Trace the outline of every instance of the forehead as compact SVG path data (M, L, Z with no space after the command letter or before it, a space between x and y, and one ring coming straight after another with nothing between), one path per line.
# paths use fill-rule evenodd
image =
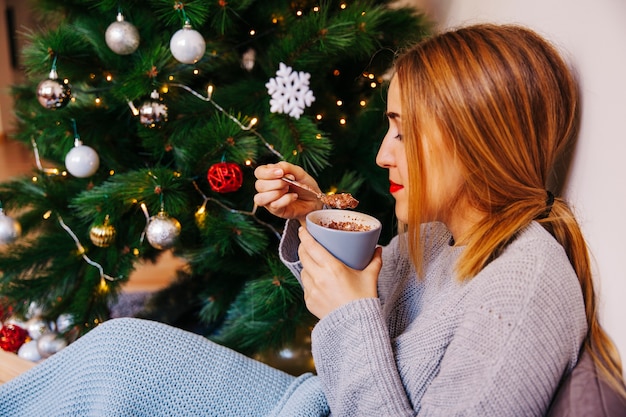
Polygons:
M387 95L387 111L390 112L401 114L400 89L398 81L396 77L393 77L390 84Z

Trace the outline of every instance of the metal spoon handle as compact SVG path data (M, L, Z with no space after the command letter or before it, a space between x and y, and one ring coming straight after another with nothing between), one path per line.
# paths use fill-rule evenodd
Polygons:
M309 186L286 177L282 177L281 179L286 182L292 185L310 192L316 195L317 198L320 199L322 198L323 194L317 192Z

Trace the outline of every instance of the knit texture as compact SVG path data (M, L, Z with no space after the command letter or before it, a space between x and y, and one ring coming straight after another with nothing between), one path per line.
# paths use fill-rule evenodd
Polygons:
M0 416L73 416L130 416L134 417L179 416L270 416L274 417L323 416L328 414L328 408L316 377L309 373L296 378L209 341L203 337L155 322L136 319L116 319L105 322L66 348L25 373L0 387Z
M424 277L418 280L396 237L383 251L383 268L379 277L379 297L354 301L339 308L318 322L313 332L313 352L319 377L308 374L295 378L195 335L166 325L138 319L118 319L108 321L36 367L0 387L0 416L267 416L288 417L328 415L328 404L334 416L543 416L563 373L574 366L586 328L583 300L578 282L562 248L540 225L533 223L494 261L470 281L462 283L454 279L454 264L464 248L448 246L450 235L441 224L432 224L423 230L428 235ZM281 258L298 277L302 267L297 258L297 222L289 222L280 247Z
M545 413L563 374L576 364L579 349L587 329L580 285L563 249L543 227L535 222L521 232L502 254L470 281L460 282L454 278L454 265L464 248L449 246L451 236L442 224L434 223L423 228L426 237L424 278L418 279L396 237L383 251L383 266L378 283L379 297L354 301L335 310L318 322L313 331L313 352L317 370L332 413L337 416L479 416L483 417L540 416ZM280 249L282 258L296 275L302 268L297 259L297 224L290 221Z

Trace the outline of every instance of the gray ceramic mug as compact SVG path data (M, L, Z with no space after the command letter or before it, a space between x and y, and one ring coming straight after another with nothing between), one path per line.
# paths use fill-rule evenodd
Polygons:
M379 220L369 215L351 210L328 209L313 211L306 216L306 223L307 229L312 236L333 255L351 268L361 270L365 268L371 260L380 235L382 226Z

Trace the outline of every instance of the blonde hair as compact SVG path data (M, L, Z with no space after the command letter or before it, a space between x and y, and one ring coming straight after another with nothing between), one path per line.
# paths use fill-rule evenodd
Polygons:
M569 68L554 47L530 29L512 25L475 25L433 36L401 54L396 60L396 75L400 88L403 123L403 134L409 169L411 202L406 234L409 252L417 270L421 271L422 238L419 234L425 191L424 157L420 142L430 128L426 122L433 123L465 169L465 181L461 194L476 210L488 214L472 229L466 248L456 266L459 279L470 279L477 274L506 247L519 231L535 220L542 224L564 248L579 279L583 294L589 331L585 343L605 379L625 397L619 355L599 323L588 250L580 228L567 203L561 198L552 198L547 188L555 161L576 136L580 113L577 83Z

